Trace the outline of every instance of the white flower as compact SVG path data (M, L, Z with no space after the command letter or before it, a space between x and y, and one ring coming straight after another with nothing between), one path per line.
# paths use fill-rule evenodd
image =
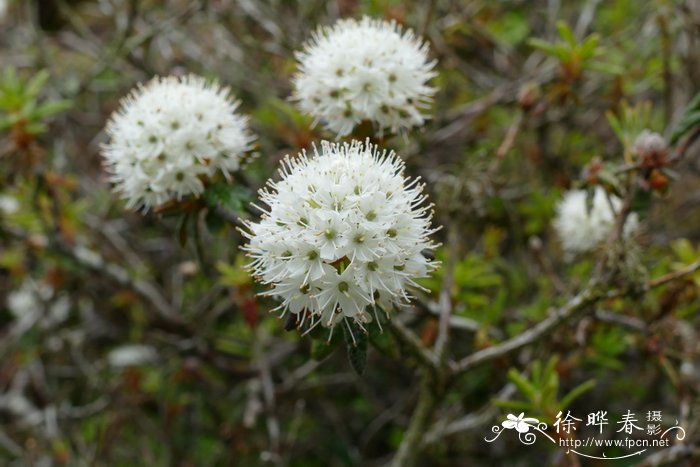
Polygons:
M278 309L300 315L299 320L311 328L318 324L331 328L348 317L361 327L372 320L370 310L376 315L377 305L388 312L392 306L409 300L407 288L418 287L414 279L425 277L435 268L436 263L427 259L421 252L435 247L428 237L437 229L431 228L431 205L424 205L423 185L416 179L410 181L403 175L404 163L392 152L381 151L370 143L335 144L324 141L311 158L304 151L296 159L286 158L280 171L282 180L268 183L269 189L260 190L261 199L268 207L258 222L247 224L249 232L243 232L250 241L244 248L253 259L250 268L259 281L271 287L264 295L274 296L283 301Z
M388 129L394 132L424 124L425 116L421 113L431 102L435 89L426 83L436 74L433 70L435 62L428 59L428 45L415 37L411 30L403 30L395 23L363 17L360 21L352 19L342 19L332 27L321 27L313 34L312 38L297 55L300 70L293 79L294 96L303 112L313 116L316 122L321 121L340 137L349 134L356 125L365 120L374 122L380 131Z
M54 289L44 282L36 282L30 279L26 279L19 288L8 294L7 301L7 308L19 324L19 328L28 328L38 321L43 329L52 328L68 319L70 313L71 303L67 295L56 296Z
M144 345L134 344L119 346L108 353L107 360L110 366L117 368L142 365L143 364L151 363L157 360L157 352L153 347Z
M17 199L10 195L0 195L0 212L6 215L11 215L15 213L19 210L20 205Z
M254 139L248 129L247 119L235 113L239 103L231 98L229 90L195 75L184 77L156 77L144 86L140 85L122 100L120 109L113 114L106 129L111 141L102 147L105 165L115 189L126 200L129 208L148 208L190 195L199 195L204 189L204 183L219 172L229 179L230 173L239 169L244 153L249 150Z
M587 208L587 192L583 190L572 190L566 193L564 197L557 206L557 215L553 223L565 251L570 254L580 253L592 250L601 242L610 237L615 224L616 216L623 202L617 197L611 194L607 195L601 187L595 187L590 213ZM632 213L627 218L623 232L625 236L629 235L637 229L639 225L637 214Z
M633 144L632 149L637 155L642 157L651 155L664 153L667 149L667 143L663 136L658 133L645 129L637 136Z

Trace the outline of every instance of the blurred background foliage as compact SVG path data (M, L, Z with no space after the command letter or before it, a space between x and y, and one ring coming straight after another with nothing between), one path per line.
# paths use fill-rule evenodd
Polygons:
M459 357L501 342L531 327L580 288L594 272L596 254L567 258L549 226L562 193L585 178L585 169L596 157L604 164L624 164L633 136L646 127L670 137L700 85L700 5L691 0L498 0L338 0L334 1L170 0L10 0L0 31L0 461L4 465L261 465L324 466L384 465L398 448L416 399L417 360L389 331L370 335L365 373L355 374L344 350L285 330L243 267L240 233L214 209L220 205L239 218L250 218L249 202L283 157L330 136L297 111L288 99L297 50L317 25L364 14L398 21L426 38L438 63L437 92L429 123L421 130L383 140L406 160L408 174L425 178L441 226L439 258L447 266L422 283L429 291L397 315L427 347L437 339L439 293L446 287L452 306L450 354ZM645 229L627 253L623 277L609 286L633 290L625 296L600 302L591 313L524 349L468 371L450 384L423 443L422 465L573 465L563 450L504 438L490 445L482 439L511 409L550 422L560 409L576 413L663 410L667 426L678 420L688 429L686 443L698 445L700 362L697 310L700 274L645 293L634 293L634 286L700 260L699 153L693 145L667 176L670 184L651 191L636 205ZM129 89L153 76L189 72L219 79L237 95L258 136L256 156L234 187L212 187L204 197L205 207L188 216L129 213L108 188L99 155L105 121ZM698 122L686 115L687 131Z

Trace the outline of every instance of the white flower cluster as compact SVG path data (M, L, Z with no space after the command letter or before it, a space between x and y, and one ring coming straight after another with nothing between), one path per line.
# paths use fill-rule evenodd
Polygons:
M297 53L299 71L294 79L294 99L298 101L302 111L321 121L340 137L349 134L356 125L365 120L374 122L380 131L387 129L393 131L422 125L425 118L421 112L430 102L435 90L426 83L436 74L433 70L435 62L428 59L428 45L415 37L411 30L404 31L395 23L363 17L359 22L353 19L342 19L332 27L322 27L317 30L301 52Z
M67 295L56 295L54 289L46 283L26 279L19 288L8 294L7 299L7 308L16 320L18 329L27 329L37 323L44 329L52 328L68 319L70 311L70 301Z
M645 129L638 135L633 144L632 148L633 152L639 156L644 156L656 153L661 153L665 152L667 148L667 144L663 136L658 133Z
M424 256L423 250L432 250L435 246L428 237L437 229L431 229L432 205L422 205L427 198L418 179L408 180L403 175L404 163L392 152L381 151L370 143L335 144L323 141L320 154L316 148L314 157L309 157L303 152L295 159L286 158L280 171L282 178L279 182L268 181L269 188L260 191L262 201L269 207L258 223L248 223L248 244L245 249L253 259L250 266L257 280L272 287L266 294L282 299L279 309L299 315L301 327L308 318L309 330L319 323L331 328L348 317L360 326L373 320L368 310L373 310L376 319L376 305L388 312L393 303L409 301L407 287L419 287L414 279L426 277L436 264Z
M623 202L613 194L607 195L602 187L596 187L594 193L590 212L587 207L587 192L583 190L569 190L557 206L557 214L553 224L565 251L570 254L583 253L591 250L610 236L615 225L616 217ZM639 223L637 215L633 213L628 216L622 233L627 236L638 229Z
M158 355L156 350L150 346L138 344L127 344L111 350L107 356L107 361L109 365L115 368L122 368L147 364L157 362Z
M204 182L220 172L228 178L230 173L239 169L244 153L249 150L254 139L248 129L247 119L235 113L238 102L230 98L229 90L198 76L190 75L185 77L156 77L144 86L139 86L121 102L121 108L112 115L106 130L111 140L103 148L103 155L116 191L129 202L127 206L147 209L187 195L199 195L204 189Z
M20 208L20 204L18 200L14 197L10 195L4 195L0 194L0 212L5 215L9 216L17 212Z

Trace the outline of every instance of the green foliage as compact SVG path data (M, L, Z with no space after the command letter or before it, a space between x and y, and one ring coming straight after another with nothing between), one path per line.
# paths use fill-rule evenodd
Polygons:
M511 367L508 373L508 378L517 388L521 395L525 397L525 401L495 401L500 407L525 411L529 416L540 415L552 418L560 411L564 410L570 406L572 402L595 387L595 380L587 380L574 388L560 398L560 380L556 368L560 358L552 356L545 365L539 360L535 360L531 366L531 374L529 378L524 374Z
M219 206L229 209L240 215L245 212L245 208L252 200L250 191L238 184L231 184L222 181L214 183L207 187L202 196L202 198L208 207L215 208Z
M550 42L537 38L532 38L527 41L529 45L557 59L560 63L567 79L576 80L580 79L583 71L588 69L613 74L622 74L622 69L614 64L598 60L606 51L600 43L601 39L599 35L594 33L587 36L579 42L566 22L558 21L556 25L560 38L557 42Z
M516 46L525 40L530 33L530 26L528 23L526 15L522 12L516 11L508 11L493 21L488 23L487 26L493 38L498 41L510 46Z
M696 247L687 239L682 238L675 241L670 245L672 249L679 261L673 265L676 270L680 269L693 263L700 260L700 247ZM697 286L700 287L700 271L690 276Z
M676 125L670 139L671 144L675 144L684 136L692 130L700 125L700 93L698 93L688 104L682 116Z
M47 129L45 122L49 118L66 111L73 105L70 100L40 100L41 94L51 76L47 70L41 70L28 80L21 77L13 67L6 67L0 79L0 131L20 125L25 132L34 135L42 133Z
M625 367L618 357L628 348L628 344L625 332L616 328L602 328L595 331L592 336L591 343L591 351L587 358L588 362L599 368L609 368L613 370L620 370Z
M343 333L345 340L349 363L354 371L359 375L363 374L366 368L367 362L368 342L369 340L367 335L368 334L352 323L347 326L342 326Z
M618 117L611 111L606 112L606 116L610 125L618 138L623 145L625 153L625 161L631 162L631 157L630 152L637 136L644 130L652 128L652 107L649 101L640 102L632 106L623 101L620 108Z
M223 261L219 261L216 263L216 267L219 274L218 282L223 286L232 287L240 287L251 283L250 275L245 266L247 263L245 256L241 254L236 256L234 264L229 264Z

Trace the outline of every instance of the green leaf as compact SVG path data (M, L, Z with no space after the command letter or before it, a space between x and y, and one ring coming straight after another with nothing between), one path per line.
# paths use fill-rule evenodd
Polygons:
M551 402L556 401L559 385L559 378L556 369L556 365L558 362L558 356L553 356L547 363L547 364L541 375L540 384L541 389L540 400L541 405L547 405Z
M593 58L600 54L602 50L598 48L600 41L600 36L597 34L592 34L586 37L580 47L581 56L585 59Z
M675 128L673 132L670 140L671 144L675 144L686 134L692 129L700 124L700 110L689 109L684 115L678 123Z
M645 218L649 211L651 207L653 199L652 192L649 190L636 190L633 197L631 201L631 208L633 212L637 213L640 217Z
M593 208L593 206L595 195L595 187L588 187L586 190L586 211L589 216Z
M370 332L369 339L374 348L391 359L396 359L400 358L400 353L399 348L392 333L386 331L380 332L374 327ZM384 316L380 316L379 320L385 320Z
M560 51L558 47L551 43L541 39L537 38L530 38L527 42L530 46L534 48L542 51L549 55L557 57L560 55Z
M625 69L621 66L617 64L605 62L590 62L585 65L587 69L615 76L619 76L624 75Z
M30 99L36 98L44 87L46 83L50 77L50 73L46 70L41 70L30 80L25 90L25 96Z
M688 104L682 118L681 118L673 132L670 140L671 144L674 144L690 130L689 129L698 124L698 118L700 118L700 92L693 97L693 98Z
M362 375L365 370L367 361L368 339L367 334L353 324L350 324L350 326L344 325L346 323L341 323L337 325L342 327L347 348L348 358L351 366L358 375ZM349 329L354 328L353 331Z
M218 282L220 284L227 287L237 287L249 285L251 282L251 278L246 267L246 256L242 254L236 255L234 264L229 264L223 261L218 261L216 264L216 268L220 275Z
M620 141L624 141L625 135L620 119L611 111L609 109L605 114L610 125L613 130Z
M245 188L237 185L233 185L223 182L211 184L205 191L202 196L206 204L210 207L214 208L220 206L234 211L241 214L245 209L245 205L250 202L250 194Z
M566 42L573 48L577 43L576 39L571 29L568 24L563 21L559 21L555 24L561 38Z
M311 344L311 358L318 361L322 360L329 356L335 350L337 346L332 342L328 342L324 339L314 339Z
M52 101L45 103L41 105L29 115L33 118L40 119L44 119L64 112L68 110L72 107L72 102L69 100L60 100L56 101Z
M178 231L179 244L183 247L187 244L188 236L188 222L190 218L189 214L185 214L182 218Z
M208 211L205 217L205 221L207 228L210 232L217 233L221 231L226 225L225 220L220 216L212 209Z
M569 407L572 402L586 392L592 389L596 385L596 381L592 379L585 382L573 389L565 396L564 396L560 402L560 409L563 410Z
M509 380L515 384L518 389L525 397L531 401L537 401L537 391L535 387L522 375L516 370L512 368L509 370L508 375Z
M676 240L671 244L671 248L681 261L686 264L689 264L693 262L697 259L699 255L689 240L685 238L680 239Z
M505 400L494 400L493 402L496 406L507 409L520 410L527 411L532 408L532 404L528 402L523 401Z
M48 128L43 123L37 122L32 122L34 123L29 123L25 128L26 132L32 134L39 134L44 132Z
M5 130L13 125L13 119L10 117L0 117L0 131Z
M485 24L493 38L498 41L511 46L515 46L524 40L528 35L530 31L527 16L521 12L513 11L509 11L499 20Z
M616 195L620 196L622 189L620 182L617 177L615 173L607 168L605 168L598 172L597 176L602 183L604 185L612 190Z

